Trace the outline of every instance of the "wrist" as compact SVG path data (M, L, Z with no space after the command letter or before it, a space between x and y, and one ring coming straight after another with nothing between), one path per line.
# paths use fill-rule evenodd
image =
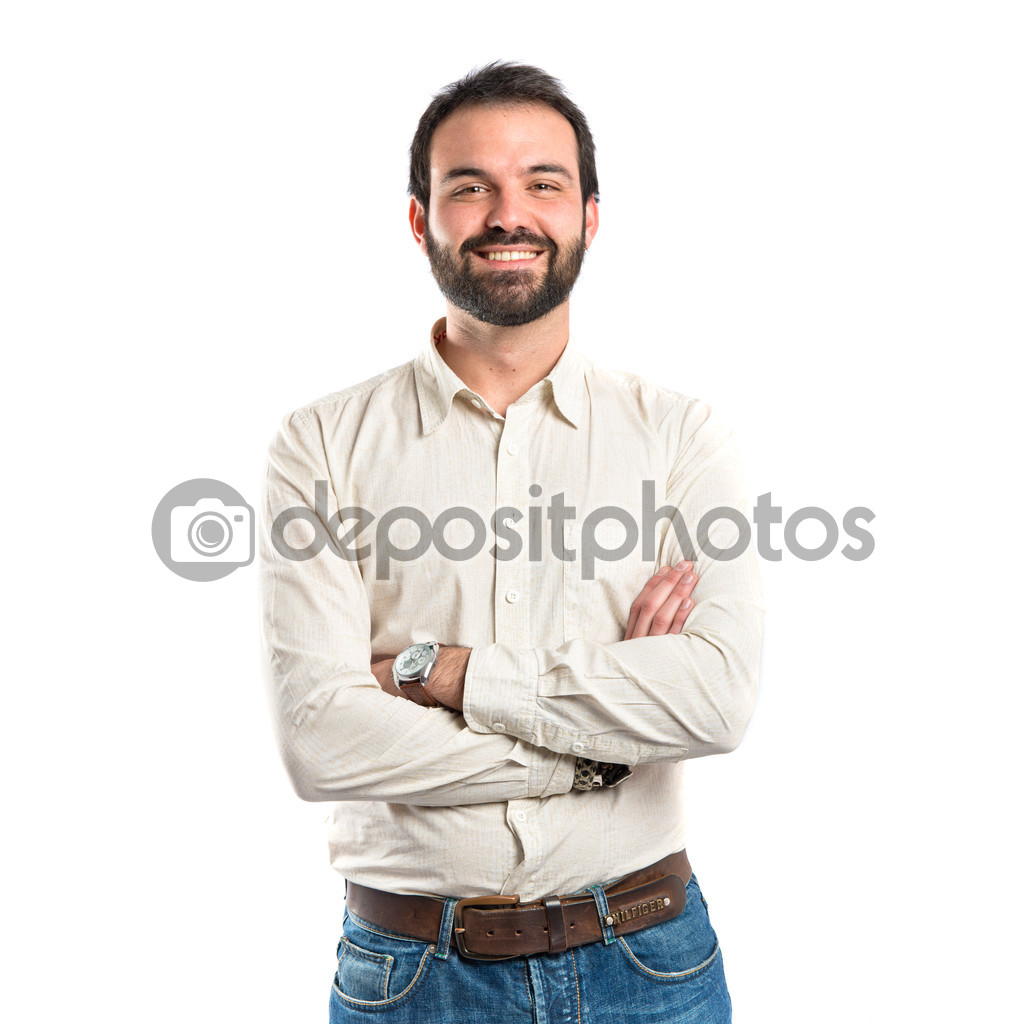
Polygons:
M441 646L426 688L429 695L440 703L453 710L461 711L462 707L466 670L471 652L471 648L446 646Z

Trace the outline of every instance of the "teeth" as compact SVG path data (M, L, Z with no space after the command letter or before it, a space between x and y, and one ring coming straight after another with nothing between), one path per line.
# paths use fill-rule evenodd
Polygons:
M502 252L487 252L486 258L492 261L497 260L501 261L520 260L526 260L534 258L539 254L535 252L515 252L506 251Z

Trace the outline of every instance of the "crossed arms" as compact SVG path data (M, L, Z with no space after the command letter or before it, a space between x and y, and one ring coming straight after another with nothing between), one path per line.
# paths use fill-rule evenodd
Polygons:
M698 555L693 568L700 580L695 607L682 609L692 583L655 575L634 602L622 641L605 645L579 638L557 647L517 648L502 644L447 650L438 686L462 715L422 708L387 691L390 667L370 650L370 610L358 565L323 553L307 562L284 559L269 541L270 525L281 510L298 505L315 508L314 481L330 479L323 442L307 411L288 419L271 448L261 537L264 635L268 681L282 755L297 793L306 800L374 800L425 805L471 804L568 793L576 755L626 764L677 760L733 750L749 721L757 684L763 610L754 551L727 562ZM687 522L696 522L709 506L742 507L746 496L730 436L714 431L686 454L700 472L673 471L665 491ZM685 559L671 530L661 555L673 566Z
M624 640L640 637L680 633L694 604L691 595L696 584L692 562L684 560L673 566L665 566L658 570L645 585L632 604ZM442 646L426 689L433 698L452 710L463 711L465 678L472 649L463 647ZM389 655L375 654L371 662L371 670L383 691L404 698L393 682L392 667L398 652Z

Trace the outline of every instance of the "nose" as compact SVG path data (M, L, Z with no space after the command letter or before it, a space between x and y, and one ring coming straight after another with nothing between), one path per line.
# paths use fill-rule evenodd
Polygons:
M521 228L529 228L529 218L524 199L516 189L501 189L495 191L487 216L487 226L492 229L503 231L510 234Z

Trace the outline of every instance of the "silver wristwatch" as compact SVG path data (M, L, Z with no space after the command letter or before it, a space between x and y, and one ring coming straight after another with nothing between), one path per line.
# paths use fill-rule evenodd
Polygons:
M400 692L409 699L422 706L431 707L444 707L428 693L425 688L438 655L440 643L431 641L411 645L398 654L393 664L393 679Z

